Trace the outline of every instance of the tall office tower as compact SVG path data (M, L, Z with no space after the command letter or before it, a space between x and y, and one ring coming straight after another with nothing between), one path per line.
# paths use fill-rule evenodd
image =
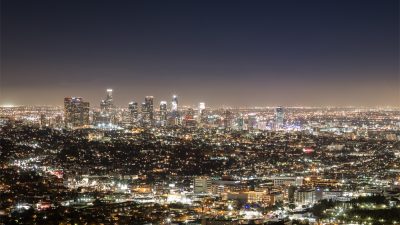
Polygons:
M231 128L233 116L232 117L232 112L231 112L228 110L227 109L224 113L223 124L224 128L227 129Z
M183 125L187 127L196 127L197 123L195 119L194 118L195 111L191 108L190 107L187 111L185 116L184 117L183 121Z
M112 93L114 91L111 89L107 89L106 92L106 98L100 101L100 112L97 116L96 114L96 124L109 124L116 123L116 116L115 105L114 105Z
M244 119L242 114L240 114L240 115L237 119L237 129L240 130L245 130L245 124Z
M198 108L197 122L200 124L203 122L204 114L205 107L205 103L204 102L200 102Z
M175 95L174 94L171 103L171 115L169 119L169 124L172 125L180 125L180 117L178 109L178 97Z
M250 130L256 129L257 127L258 122L257 119L257 115L253 113L252 113L248 115L247 124L247 128Z
M114 108L114 104L112 94L113 90L112 89L108 89L106 90L107 96L106 94L106 99L102 100L100 104L101 110L108 113Z
M77 127L87 125L89 125L89 102L84 102L82 98L78 97L65 97L64 100L64 110L65 118L64 122L66 127Z
M147 96L145 97L145 101L146 102L142 103L142 116L143 124L146 125L152 125L153 121L153 115L154 111L153 102L154 99L153 96Z
M131 123L135 123L137 121L138 117L138 106L137 102L132 101L132 102L129 103L128 108L130 120Z
M210 178L206 176L198 176L200 177L195 177L194 182L194 193L209 193L211 190L212 182Z
M147 111L147 107L145 102L142 102L141 105L141 119L142 123L145 117L146 117Z
M174 94L172 100L171 105L171 109L172 113L174 111L178 111L178 97L175 95Z
M149 114L149 118L152 122L153 118L154 108L153 101L154 103L154 97L152 96L146 96L145 98L145 102L147 106Z
M47 118L45 114L41 114L40 117L40 126L41 128L45 127L49 125L48 122L49 119Z
M275 130L279 130L283 129L284 121L284 108L282 107L277 107L275 110Z
M63 126L63 122L62 117L61 115L56 115L55 120L55 127L60 128Z
M205 108L205 103L204 102L200 102L199 105L198 109L199 113L200 116Z
M113 102L113 99L112 94L113 90L112 89L108 89L106 90L107 96L106 100L107 100L111 102Z
M160 124L161 126L165 126L167 121L167 102L165 101L161 101L160 104Z

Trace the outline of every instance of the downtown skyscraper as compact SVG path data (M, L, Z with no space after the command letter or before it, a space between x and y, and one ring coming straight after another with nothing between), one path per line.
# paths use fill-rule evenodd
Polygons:
M153 124L154 116L154 97L152 96L147 96L146 95L145 100L142 104L142 124L148 126Z
M180 125L181 121L180 120L180 115L178 109L178 97L177 95L173 95L171 103L171 115L169 119L169 124L174 126L176 125Z
M277 107L275 110L275 115L274 124L275 130L279 130L283 129L284 123L284 108L282 107Z
M139 113L138 103L134 101L131 101L128 106L129 120L131 124L136 123L138 119Z
M64 118L65 126L69 128L77 127L81 127L87 125L89 125L89 102L87 102L83 101L83 98L79 97L65 97L64 100L64 112L65 120Z
M165 101L161 101L160 104L160 124L161 126L165 126L167 121L168 112L167 111L167 102Z
M96 125L109 126L113 124L116 124L116 109L113 98L113 90L111 89L106 89L106 98L100 101L100 112L96 112L94 115L94 122Z

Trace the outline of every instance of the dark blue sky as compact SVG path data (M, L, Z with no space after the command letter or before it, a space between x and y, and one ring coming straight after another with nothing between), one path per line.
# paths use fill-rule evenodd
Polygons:
M89 0L40 1L1 0L1 55L0 104L61 104L64 96L82 96L95 105L104 97L105 88L112 87L115 91L115 99L119 105L125 105L131 100L142 101L145 95L154 95L157 100L170 100L170 95L177 93L184 104L195 104L203 100L209 105L241 105L245 106L286 105L400 105L399 56L399 0L373 1L358 0L298 1L112 1Z

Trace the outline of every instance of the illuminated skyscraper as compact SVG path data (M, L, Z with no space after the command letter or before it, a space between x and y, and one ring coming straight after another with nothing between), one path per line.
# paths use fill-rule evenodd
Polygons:
M199 105L198 109L199 113L200 116L205 108L205 103L204 102L200 102Z
M175 95L174 94L171 103L171 115L169 119L169 124L172 125L180 125L180 115L178 109L178 97Z
M197 119L199 124L201 124L203 121L204 116L205 104L204 102L200 102L198 108L198 115Z
M142 121L144 119L145 115L146 113L147 115L147 107L145 102L142 102L141 105L141 115Z
M65 126L70 128L75 127L83 126L85 125L89 125L89 102L84 102L82 98L78 97L65 97L64 100L64 104Z
M167 102L165 101L161 101L160 104L160 124L161 126L165 126L167 121Z
M147 107L149 114L150 120L153 120L154 107L153 100L154 102L154 97L152 96L146 96L145 99L145 103Z
M106 92L107 93L106 98L105 100L102 100L100 104L101 110L102 111L109 113L111 112L114 107L113 98L112 94L113 90L111 89L107 89Z
M233 117L232 115L232 112L231 112L228 110L227 110L224 112L223 125L225 129L230 129L232 124L231 125Z
M282 107L277 107L275 110L275 130L278 130L283 129L284 121L284 108Z
M45 114L41 114L40 117L40 127L42 128L47 126L48 124L48 119L47 119Z
M251 113L248 115L247 124L247 128L248 130L252 130L257 128L258 121L257 116L255 113Z
M245 122L242 114L241 113L237 119L237 129L240 130L245 130Z
M142 121L144 125L152 125L153 121L154 107L153 103L154 97L152 96L146 96L145 98L145 102L142 103Z
M174 94L172 100L171 105L171 109L172 113L174 111L178 111L178 97L175 95Z
M132 123L136 122L138 118L138 106L137 102L132 101L132 102L129 103L128 108L130 120Z
M186 112L186 114L183 119L183 125L187 127L195 127L197 123L195 119L194 118L195 111L191 108L189 108Z
M107 100L111 102L113 101L112 94L113 90L112 89L108 89L106 90L107 94Z
M96 117L96 124L115 124L116 122L115 110L115 106L113 100L113 90L111 89L107 89L106 92L106 98L100 101L100 112Z

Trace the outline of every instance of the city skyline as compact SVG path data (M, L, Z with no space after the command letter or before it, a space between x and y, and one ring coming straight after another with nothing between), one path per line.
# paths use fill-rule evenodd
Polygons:
M243 225L332 225L336 224L363 225L400 225L400 0L287 0L273 1L251 0L171 0L167 1L119 0L0 0L0 224L78 224Z
M80 96L96 106L105 88L115 89L115 105L126 107L133 98L140 101L147 95L155 96L156 101L167 100L174 94L180 96L180 105L195 105L199 102L205 102L212 107L224 105L235 107L274 106L400 106L399 75L399 24L398 1L359 1L322 3L317 1L297 2L253 2L247 5L240 2L174 2L154 4L122 1L117 4L110 4L106 0L93 3L73 1L54 3L50 1L29 2L1 1L1 52L0 105L62 105L62 99L67 96Z

